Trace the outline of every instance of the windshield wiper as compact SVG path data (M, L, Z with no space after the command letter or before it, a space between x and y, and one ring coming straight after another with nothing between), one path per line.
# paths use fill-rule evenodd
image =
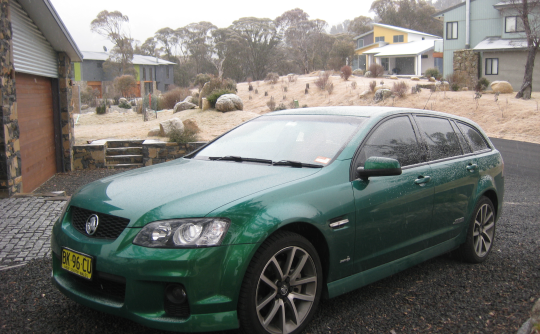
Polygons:
M284 160L280 160L282 161L274 162L273 161L273 165L276 166L288 166L300 168L304 167L311 168L320 168L324 167L324 166L316 164L304 163L298 161Z
M253 158L249 158L237 156L225 156L221 157L210 157L207 159L217 161L219 160L224 161L249 162L262 163L269 164L271 165L273 163L272 160L266 159Z

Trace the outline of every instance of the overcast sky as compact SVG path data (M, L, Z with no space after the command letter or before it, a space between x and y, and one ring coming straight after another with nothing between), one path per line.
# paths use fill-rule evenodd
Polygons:
M228 27L236 20L242 17L253 17L274 19L290 9L301 8L313 19L324 19L330 26L335 25L347 19L351 20L356 17L361 15L374 17L369 9L373 0L358 0L354 1L308 0L293 1L287 0L259 0L255 1L239 0L234 1L212 0L181 1L175 0L149 0L145 1L135 0L91 0L87 1L73 0L50 0L81 51L103 51L103 46L112 47L111 43L100 36L90 31L90 24L100 11L105 10L111 11L118 10L129 17L129 25L132 37L142 43L161 28L168 27L175 29L194 22L208 21L220 28Z

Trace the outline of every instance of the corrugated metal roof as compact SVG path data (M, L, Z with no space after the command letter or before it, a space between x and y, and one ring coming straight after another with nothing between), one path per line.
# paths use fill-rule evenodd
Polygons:
M135 65L162 65L175 64L175 63L157 58L152 56L139 55L135 54L133 57L132 63ZM109 54L106 52L82 51L84 61L85 60L101 60L105 61L109 58Z
M434 48L435 40L423 40L419 41L411 42L407 43L391 44L381 47L372 49L364 52L364 54L373 54L377 57L399 56L404 55L418 55L430 50Z
M374 23L373 25L395 30L404 32L409 33L411 33L426 36L441 38L440 36L433 35L417 31L405 28L389 25L377 23Z
M523 38L524 39L503 39L500 37L487 37L472 49L476 51L499 50L522 50L527 48L527 40Z

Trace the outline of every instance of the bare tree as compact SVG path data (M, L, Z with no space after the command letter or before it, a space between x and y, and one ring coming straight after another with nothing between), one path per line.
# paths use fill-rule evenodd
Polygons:
M506 4L504 11L509 11L518 16L523 23L523 27L526 35L527 43L527 60L526 60L524 77L522 85L515 98L519 98L530 99L532 90L533 74L535 58L540 46L540 0L509 0Z

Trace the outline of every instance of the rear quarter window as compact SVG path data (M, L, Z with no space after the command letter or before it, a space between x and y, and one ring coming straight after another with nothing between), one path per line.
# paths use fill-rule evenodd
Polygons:
M481 133L476 129L469 125L459 122L458 121L458 126L467 140L470 144L473 151L475 152L491 148L487 145L487 142Z

